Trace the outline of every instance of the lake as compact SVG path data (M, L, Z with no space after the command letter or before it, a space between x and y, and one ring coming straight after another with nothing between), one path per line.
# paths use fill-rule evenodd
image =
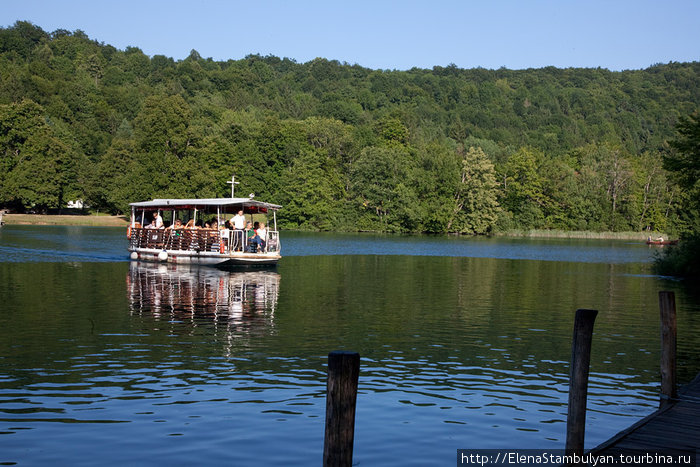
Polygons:
M322 460L327 353L333 350L354 350L362 355L355 432L354 463L362 465L453 465L457 449L504 448L560 449L564 447L569 363L574 311L578 308L599 309L593 340L586 446L593 447L656 409L658 402L660 357L658 291L675 291L679 326L679 378L686 383L700 368L700 295L691 284L652 275L650 265L655 249L630 241L438 237L283 232L281 264L269 271L228 272L215 269L127 262L125 229L78 227L4 226L0 231L0 464L128 465L319 465Z

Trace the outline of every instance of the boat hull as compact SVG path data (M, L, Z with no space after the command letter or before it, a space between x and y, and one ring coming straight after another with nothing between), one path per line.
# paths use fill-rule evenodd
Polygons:
M649 245L675 245L679 242L676 240L672 240L670 241L647 241L646 244Z
M144 261L166 263L207 265L221 267L236 266L266 267L276 265L282 256L275 253L248 253L238 252L223 254L213 252L203 251L199 252L195 251L168 250L145 248L130 248L130 259L134 261Z

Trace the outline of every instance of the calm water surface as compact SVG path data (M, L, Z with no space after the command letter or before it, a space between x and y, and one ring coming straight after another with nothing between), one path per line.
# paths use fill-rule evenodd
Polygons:
M329 350L358 350L362 359L357 410L354 463L362 465L453 465L458 448L562 448L564 444L570 342L575 308L594 308L600 311L595 328L586 445L591 448L655 409L657 404L659 347L657 292L675 290L679 314L680 378L690 380L699 368L700 297L685 284L652 275L648 266L654 250L630 242L589 240L478 239L289 233L284 236L282 263L273 271L235 272L126 262L124 229L73 227L2 227L0 234L0 463L93 465L150 464L189 465L319 465L322 457L325 402L325 366Z

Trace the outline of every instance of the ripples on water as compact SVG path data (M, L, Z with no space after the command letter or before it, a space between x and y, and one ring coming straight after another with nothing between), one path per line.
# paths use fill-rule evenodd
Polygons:
M124 229L116 228L72 226L13 226L3 226L0 230L0 261L7 262L67 262L71 261L90 262L104 262L123 261L129 258L126 254L127 242Z
M573 309L588 307L600 309L594 339L586 445L597 444L656 408L658 384L658 338L656 292L662 287L678 290L680 320L696 331L698 302L676 284L649 275L641 263L622 259L619 264L598 261L569 262L410 256L287 256L275 271L246 273L121 262L97 264L98 258L120 257L123 231L75 230L75 245L90 245L89 251L68 248L47 254L56 264L29 259L0 263L0 291L4 301L0 321L0 461L27 464L160 464L307 465L321 462L325 405L325 366L327 351L338 349L358 350L362 357L356 424L355 462L368 465L452 465L457 448L562 448L564 440L569 356ZM58 235L37 230L26 241L1 233L0 251L17 248L50 250ZM310 248L321 254L332 239L293 234L284 248L299 255ZM682 366L697 368L697 346L687 330L679 340ZM350 249L402 251L415 238L398 238L398 246L386 238ZM99 250L104 235L116 246ZM488 246L503 251L518 245L507 241L504 246ZM342 251L349 240L340 235L338 249ZM628 247L630 258L639 255L636 247ZM564 249L582 250L576 241ZM427 240L428 250L441 240ZM605 244L593 242L593 250Z

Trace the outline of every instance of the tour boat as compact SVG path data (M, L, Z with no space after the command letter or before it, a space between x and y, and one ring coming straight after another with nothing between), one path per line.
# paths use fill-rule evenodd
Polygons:
M156 199L149 201L131 203L131 220L127 230L131 260L196 264L216 266L274 266L280 259L281 244L277 227L276 212L282 206L255 200L252 195L248 198L179 199ZM268 213L273 214L273 223L267 231L262 245L257 238L249 238L247 230L218 228L241 210L247 221L266 221ZM193 228L174 228L173 224L177 219L185 223L183 217L188 219ZM210 221L218 223L215 228L199 228L194 225ZM160 219L157 225L149 225L156 214Z

